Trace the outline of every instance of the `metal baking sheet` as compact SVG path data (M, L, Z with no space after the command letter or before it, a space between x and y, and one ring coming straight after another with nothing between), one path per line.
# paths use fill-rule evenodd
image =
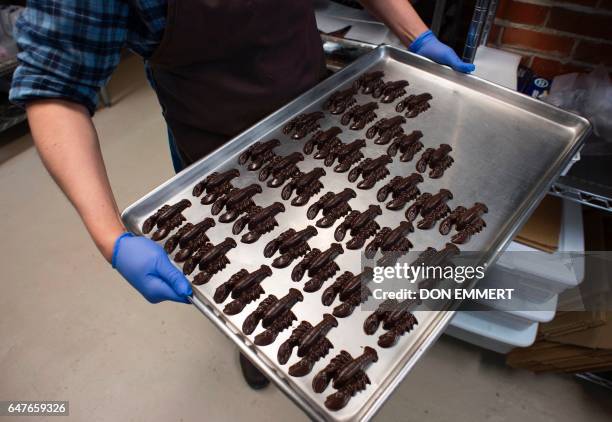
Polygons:
M434 192L443 187L451 190L455 198L448 203L452 207L479 201L488 204L489 213L484 216L488 227L470 241L468 249L481 252L482 263L492 264L580 146L590 127L585 119L475 77L455 72L405 51L382 45L321 83L281 109L238 136L218 150L180 173L126 209L121 216L129 230L140 234L142 222L162 205L188 197L194 204L183 213L189 221L196 222L210 215L210 206L204 206L191 196L192 186L211 172L239 168L242 176L233 183L240 188L257 181L257 172L250 172L237 164L237 156L253 142L277 138L283 142L276 152L284 155L300 150L307 139L295 141L282 134L281 127L296 114L322 109L321 104L333 91L347 87L359 74L374 70L385 70L385 80L405 79L409 81L408 94L430 92L433 96L431 109L404 124L407 133L416 128L422 131L425 147L447 143L452 145L455 162L439 180L427 178L420 186L422 192ZM239 315L229 316L222 314L222 306L211 300L215 289L241 268L253 270L272 261L263 257L264 245L289 227L300 229L313 222L306 219L306 207L293 207L285 200L286 211L277 217L280 226L251 245L241 244L227 255L232 263L205 285L194 288L193 303L250 358L269 378L313 419L342 421L370 419L427 349L443 331L453 315L454 304L446 311L415 311L419 324L390 349L382 349L375 344L379 335L365 336L361 326L369 313L358 309L348 318L338 319L340 325L327 335L334 345L328 356L317 363L310 375L302 378L289 377L287 369L297 359L294 355L286 366L280 366L275 359L278 347L292 332L286 329L271 346L257 347L240 330L244 318L254 310L259 301L249 304ZM345 408L337 412L328 412L323 403L331 388L320 394L313 393L311 379L335 354L344 349L357 356L365 345L376 348L380 359L366 370L372 384L352 398ZM320 292L304 294L305 300L292 308L298 319L316 323L333 308L321 305ZM273 269L273 275L262 283L266 295L284 296L291 287L301 288L303 284L290 281L292 264L288 269ZM418 230L409 237L418 251L430 246L441 248L447 240L435 230ZM349 185L346 174L337 174L327 167L323 190L310 203L329 190L336 192ZM360 252L346 249L337 261L342 271L360 272ZM355 189L359 196L350 202L353 209L362 210L376 202L375 193L384 182L378 182L375 188L365 191ZM321 122L322 130L337 124L344 129L340 137L345 143L364 136L364 131L352 131L339 124L339 117L327 114ZM338 222L331 228L318 230L320 234L310 241L310 246L325 249L333 242L333 231ZM418 155L411 163L401 163L397 157L390 166L391 177L413 173ZM404 217L403 212L385 210L378 221L381 226L395 227ZM256 197L256 202L264 206L280 200L280 188L272 189L264 186L264 192ZM231 224L218 224L207 233L214 244L231 235ZM364 155L375 158L386 151L386 146L376 146L369 140ZM396 115L394 104L380 105L378 118ZM298 165L305 172L323 163L308 157ZM358 95L358 103L372 101L371 97Z

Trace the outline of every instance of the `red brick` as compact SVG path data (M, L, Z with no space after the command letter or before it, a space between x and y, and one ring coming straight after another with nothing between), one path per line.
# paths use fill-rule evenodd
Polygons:
M596 38L608 39L612 39L612 19L609 15L590 13L585 13L557 7L552 7L551 14L547 26L554 29L588 36Z
M494 24L491 28L487 41L487 44L494 45L498 45L499 43L499 37L503 29L501 26Z
M520 47L524 49L549 52L547 53L555 52L562 55L567 55L570 53L574 43L574 39L567 37L522 29L512 28L505 28L502 37L502 43L506 45Z
M536 75L548 78L552 78L559 75L575 72L585 72L590 70L590 68L570 63L565 63L552 59L547 59L538 57L534 57L532 63L531 68L535 73Z
M505 1L499 5L496 16L501 19L507 20L511 22L534 25L539 25L543 24L550 9L550 7L525 3L518 1Z
M612 45L608 44L586 41L580 41L574 53L574 59L594 64L595 65L602 64L612 66Z
M547 78L551 78L561 73L562 64L558 61L534 57L531 67L535 74Z

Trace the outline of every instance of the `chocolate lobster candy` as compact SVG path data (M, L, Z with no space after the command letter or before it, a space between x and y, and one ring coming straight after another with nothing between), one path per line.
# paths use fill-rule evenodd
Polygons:
M346 271L335 280L334 283L324 290L322 296L322 304L329 307L338 296L342 303L335 307L332 313L336 318L344 318L350 316L356 307L367 300L372 294L367 285L372 279L373 271L372 267L365 267L362 273L355 275L352 272Z
M441 269L454 265L452 258L460 253L459 247L451 243L447 243L444 248L439 251L432 247L428 247L425 251L421 252L417 259L411 265L414 269L418 266L426 266L430 268L440 267ZM438 286L445 279L438 277L439 271L437 274L434 270L434 277L427 277L418 282L419 289L425 289L427 290Z
M311 198L320 192L323 187L322 183L319 179L327 174L324 169L319 167L317 167L309 172L303 173L295 177L282 188L281 195L282 199L288 200L295 191L296 197L291 201L291 205L296 206L302 206L308 203Z
M297 348L297 356L301 358L298 362L289 367L289 375L296 377L301 377L309 374L317 361L326 356L333 347L333 345L326 337L331 329L338 326L337 320L331 314L324 314L322 321L314 326L307 321L302 321L293 331L289 338L279 346L277 357L279 364L283 365L287 363L292 354L294 349Z
M191 256L200 247L209 242L209 239L206 233L209 229L215 226L215 222L212 218L208 217L196 224L187 223L180 228L177 233L168 238L164 246L166 253L171 254L180 244L180 249L173 259L177 262L183 262Z
M299 263L293 269L291 275L292 280L296 282L300 281L307 272L310 280L305 283L304 287L304 291L310 293L318 291L326 280L334 276L339 269L339 267L335 260L338 256L344 253L342 246L337 243L333 243L326 251L322 252L318 249L313 249L305 255Z
M200 197L203 193L207 193L201 198L201 203L205 205L211 204L221 196L227 193L235 187L231 184L231 180L239 176L240 172L236 169L232 169L221 173L214 172L195 185L192 191L192 195L195 197Z
M291 326L295 320L298 320L290 309L297 303L303 301L303 295L298 289L291 288L288 294L280 299L276 298L274 295L270 295L260 303L256 309L244 320L242 328L243 332L247 335L251 335L261 321L263 329L265 330L255 336L254 343L259 346L264 346L272 344L280 333Z
M383 255L387 253L404 253L409 251L413 247L412 243L408 240L407 236L415 230L409 221L403 221L394 229L387 227L382 228L376 235L372 241L366 246L365 252L365 256L370 259L375 256L376 252L380 251Z
M305 229L298 231L293 229L289 229L282 233L276 238L269 242L264 249L264 257L269 258L278 252L281 254L273 260L272 266L276 268L284 268L291 264L296 259L307 254L311 249L307 241L318 234L315 227L308 225Z
M157 229L151 237L155 241L162 240L174 229L182 225L186 219L181 212L188 208L193 204L188 200L184 199L172 205L164 205L156 212L145 220L142 227L143 234L148 234L156 227Z
M264 208L258 206L253 208L245 215L236 220L232 228L233 235L239 235L247 226L248 232L243 235L241 239L241 242L249 244L258 240L262 235L271 231L278 225L275 217L280 213L285 211L285 207L281 202L276 202Z
M429 102L432 98L431 94L427 93L423 93L418 95L410 95L401 101L396 105L396 112L402 112L406 110L405 116L408 118L413 118L417 116L430 108Z
M414 267L423 265L432 267L439 266L447 266L452 265L451 257L458 255L460 251L458 247L451 243L446 243L445 247L440 250L439 251L432 247L428 247L425 251L421 252L418 257L411 265Z
M300 174L300 170L297 165L297 163L304 160L304 155L298 152L294 152L286 156L276 156L271 160L260 170L258 178L262 182L270 178L267 183L267 187L278 187L285 183L288 180Z
M390 299L381 303L377 309L364 321L364 332L369 335L375 334L382 322L383 329L387 331L379 337L378 345L383 348L389 348L396 344L399 339L402 335L411 331L414 326L419 323L411 311L412 309L420 304L420 299L409 299L399 302L394 299Z
M324 117L324 113L317 111L311 113L301 114L289 121L283 128L283 133L291 136L293 139L298 140L304 138L307 134L316 131L320 126L318 121Z
M423 182L423 177L417 173L413 173L406 177L397 176L393 178L377 192L377 200L383 202L387 200L390 194L393 199L386 204L386 208L392 210L400 210L409 202L415 199L420 192L418 185Z
M429 176L434 179L440 178L444 173L452 164L454 160L449 154L452 150L451 146L447 144L441 144L437 149L431 148L427 148L417 163L416 168L419 173L424 173L429 165L430 171Z
M225 209L225 212L219 216L219 221L223 223L233 222L240 214L248 212L256 206L252 198L256 195L262 192L261 186L255 183L243 188L235 188L218 198L213 204L211 208L211 215L217 215Z
M361 105L356 105L345 112L341 119L341 125L349 125L349 128L353 130L361 130L378 116L375 111L379 108L377 102L371 102Z
M378 358L376 350L368 346L366 346L362 355L354 359L347 351L343 350L331 360L329 364L323 369L313 378L312 385L313 390L318 393L322 393L328 386L330 382L337 391L327 397L325 404L327 408L333 411L337 411L345 407L351 398L357 393L366 389L371 382L365 371L371 364L377 362Z
M343 132L339 127L335 126L325 131L317 131L304 145L303 150L304 154L310 155L316 149L317 151L312 158L319 159L326 159L334 148L342 143L338 137L338 135Z
M347 144L341 143L331 149L324 162L325 166L332 166L336 160L338 163L334 168L334 172L342 173L350 170L351 166L364 158L364 156L361 150L366 146L366 141L363 139L359 139Z
M251 272L243 269L231 276L229 280L220 285L216 290L213 297L214 301L219 304L222 303L231 295L232 300L225 306L223 312L229 315L234 315L240 313L246 305L258 299L265 291L261 286L261 282L272 274L271 268L263 264L258 270Z
M272 139L265 142L255 142L240 155L238 161L240 165L243 165L250 161L247 167L249 171L255 171L260 169L265 164L276 156L274 149L280 145L280 141L277 139Z
M368 238L375 235L380 227L375 219L383 213L379 205L370 205L366 211L361 212L353 210L347 216L342 223L337 226L334 235L336 241L340 242L345 238L347 231L353 238L346 243L347 248L353 250L362 248Z
M357 88L358 90L361 89L361 93L368 95L373 93L376 89L384 85L384 81L381 79L385 76L383 71L374 71L372 72L364 73L357 79L353 83L353 87Z
M406 123L406 119L401 116L395 116L391 118L382 118L372 125L366 132L366 138L371 139L378 135L378 136L374 141L375 144L380 145L384 145L401 135L405 133L402 124Z
M417 227L424 230L432 228L438 221L450 213L450 209L447 202L454 197L448 189L441 189L438 193L434 195L427 193L421 194L411 206L407 210L405 214L408 221L413 222L418 216L420 214L422 218L417 224Z
M237 246L236 242L231 238L228 237L222 242L217 245L213 245L209 243L204 244L193 253L191 257L186 260L182 271L187 275L191 273L197 264L200 271L194 278L193 283L196 285L201 285L209 282L213 275L223 270L230 261L226 256L229 251Z
M350 107L356 103L355 96L357 94L358 88L354 86L352 86L344 90L339 90L333 93L323 104L323 109L329 111L330 113L335 115L344 113L346 109Z
M356 197L355 191L349 188L345 188L344 190L338 193L328 192L325 194L308 208L307 213L307 218L311 220L315 218L322 211L323 217L316 222L316 226L323 228L331 227L337 220L350 212L351 208L348 203L351 199Z
M375 185L377 181L381 180L387 177L390 173L387 167L393 160L387 155L383 155L375 159L367 158L361 162L348 173L348 180L351 182L355 182L360 176L364 179L357 184L358 188L366 190L367 189L371 189Z
M399 80L397 81L393 81L387 82L379 86L374 90L373 94L374 98L380 98L381 103L390 103L403 96L407 93L405 89L409 84L407 80Z
M423 144L420 140L423 135L421 131L416 130L408 134L402 134L395 138L387 150L389 156L395 157L398 151L401 153L400 157L400 161L404 162L408 162L413 159L415 154L423 148Z
M457 233L451 239L452 243L462 244L468 242L472 235L479 233L486 225L485 221L482 219L482 215L488 212L488 208L485 204L477 202L470 208L459 206L452 211L449 216L444 219L440 225L439 232L443 235L447 235L455 225Z

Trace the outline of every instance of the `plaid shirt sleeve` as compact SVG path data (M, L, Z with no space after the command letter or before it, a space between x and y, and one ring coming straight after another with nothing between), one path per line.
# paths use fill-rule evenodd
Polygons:
M18 56L20 64L14 74L10 94L11 101L22 106L31 100L49 98L63 99L83 104L93 115L97 104L97 95L99 88L105 85L120 59L121 49L126 42L129 13L128 3L122 0L51 0L30 0L27 7L17 21L15 32L15 37L20 48Z

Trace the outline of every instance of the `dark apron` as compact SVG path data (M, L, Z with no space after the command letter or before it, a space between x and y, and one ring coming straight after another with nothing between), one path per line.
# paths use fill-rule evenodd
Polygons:
M325 70L322 43L316 27L312 0L169 0L167 22L162 42L149 61L156 90L166 120L174 137L179 152L185 164L190 164L216 149L225 142L311 87L323 78Z

